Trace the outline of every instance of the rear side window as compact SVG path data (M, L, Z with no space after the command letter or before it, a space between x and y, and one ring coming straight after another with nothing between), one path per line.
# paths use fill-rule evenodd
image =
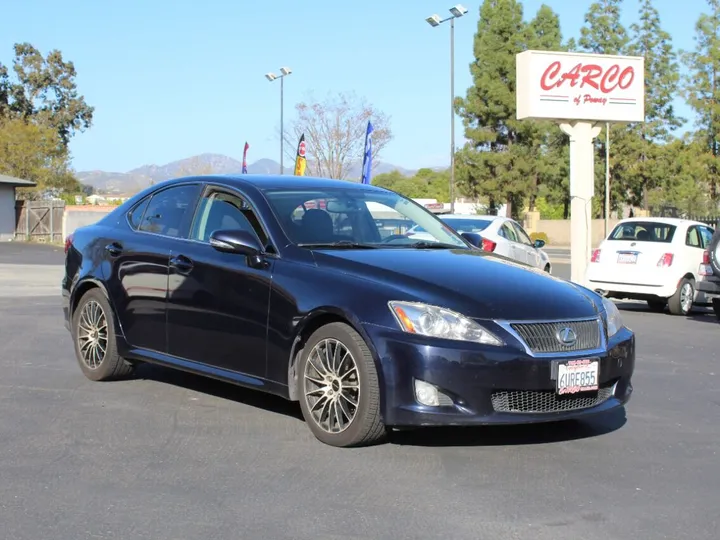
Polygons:
M150 197L146 197L131 209L128 214L128 219L130 224L133 229L138 230L144 213L150 201Z
M186 219L194 212L194 205L199 189L199 185L183 185L165 189L154 195L150 201L140 223L139 230L170 237L180 237L182 233L182 227Z
M671 243L676 229L675 225L664 223L648 221L636 221L618 224L609 236L607 240L614 240L637 241L667 243Z

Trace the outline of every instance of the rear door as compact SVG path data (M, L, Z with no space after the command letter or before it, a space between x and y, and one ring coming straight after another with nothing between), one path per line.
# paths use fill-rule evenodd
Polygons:
M616 226L602 245L598 261L594 262L596 273L603 281L622 284L663 285L667 280L666 264L669 260L669 256L673 255L673 263L680 254L676 251L684 249L684 231L679 231L677 224L649 220L621 222ZM673 242L677 234L682 234L683 238L678 238L679 242Z

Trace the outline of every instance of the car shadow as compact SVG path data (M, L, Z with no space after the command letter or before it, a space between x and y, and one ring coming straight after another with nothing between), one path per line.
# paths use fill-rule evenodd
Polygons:
M154 364L144 363L138 365L135 371L134 378L147 380L171 385L257 408L276 414L281 414L304 422L300 408L297 402L291 402L278 396L249 388L239 386L215 379L183 371L178 369L168 368Z
M442 447L475 446L518 446L554 443L585 439L600 436L616 431L626 424L627 419L624 407L616 409L581 420L567 420L549 423L503 426L453 427L429 427L391 432L389 439L392 444L407 446Z

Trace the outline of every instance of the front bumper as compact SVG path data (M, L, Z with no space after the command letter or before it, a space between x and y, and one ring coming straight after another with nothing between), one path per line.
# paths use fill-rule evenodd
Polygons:
M631 379L635 361L635 338L632 332L624 328L611 338L604 354L591 356L599 359L599 391L557 397L552 367L553 359L533 357L514 347L497 348L438 339L436 347L430 339L412 335L393 329L368 324L363 326L372 341L379 357L383 416L386 425L394 427L458 425L463 426L499 424L519 424L565 420L602 412L621 406L629 401L632 391ZM422 405L415 398L414 379L432 383L451 399L438 407ZM580 353L574 356L558 355L559 360L589 357Z

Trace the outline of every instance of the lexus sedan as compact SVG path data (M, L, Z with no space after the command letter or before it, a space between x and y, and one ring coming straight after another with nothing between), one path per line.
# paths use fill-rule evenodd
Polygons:
M323 443L344 448L381 442L391 428L451 425L518 424L580 418L622 406L630 399L635 358L635 334L624 326L616 305L593 291L479 248L483 239L475 233L459 234L417 203L387 189L352 182L304 177L245 175L189 177L167 181L142 191L92 225L77 229L66 241L65 275L62 284L63 311L82 373L98 382L130 376L135 366L148 361L296 400L312 433ZM373 214L379 209L420 226L430 236L420 241L398 234L382 237Z

